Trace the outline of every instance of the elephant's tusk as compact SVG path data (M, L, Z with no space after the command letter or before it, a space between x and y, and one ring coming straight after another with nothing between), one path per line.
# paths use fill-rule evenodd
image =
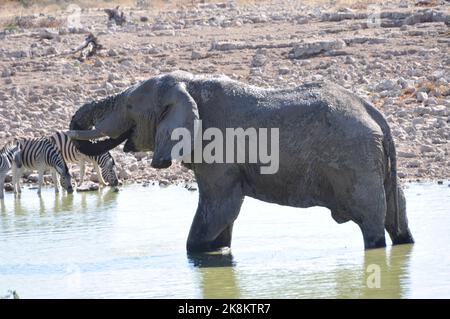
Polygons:
M72 139L81 140L89 140L101 138L106 136L105 134L97 130L71 130L66 132L67 136Z

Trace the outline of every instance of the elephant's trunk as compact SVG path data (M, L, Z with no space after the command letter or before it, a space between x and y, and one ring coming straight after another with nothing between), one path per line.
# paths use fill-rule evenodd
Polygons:
M114 95L99 101L95 101L85 104L79 109L75 113L71 120L70 127L70 131L86 131L90 130L102 119L111 112L115 112L115 104L119 95ZM102 155L120 144L129 137L131 132L129 129L118 137L113 139L111 138L94 143L86 140L81 140L73 139L73 141L80 152L87 155L93 156Z

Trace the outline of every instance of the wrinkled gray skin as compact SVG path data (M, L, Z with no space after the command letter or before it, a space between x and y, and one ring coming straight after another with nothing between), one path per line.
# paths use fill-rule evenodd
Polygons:
M172 129L184 126L192 131L194 119L202 119L203 128L216 127L225 132L225 128L279 128L280 163L278 173L271 175L260 175L260 164L185 164L195 172L199 190L199 202L187 242L188 252L204 252L231 245L233 224L239 213L244 197L248 196L268 202L297 207L323 206L329 208L334 219L340 224L351 220L358 224L362 232L366 249L385 246L385 228L395 244L412 243L413 239L408 226L403 192L397 184L395 148L389 128L383 116L369 103L340 87L329 83L310 83L288 90L268 90L233 81L225 77L196 76L186 72L177 72L149 79L114 97L84 105L73 116L70 133L73 138L84 139L105 135L113 138L102 142L76 141L80 150L88 155L95 155L106 151L125 140L124 151L154 151L152 167L165 168L171 165L171 148L177 142L170 140Z

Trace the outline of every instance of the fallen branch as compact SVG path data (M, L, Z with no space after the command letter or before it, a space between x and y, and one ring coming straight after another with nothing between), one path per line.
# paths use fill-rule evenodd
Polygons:
M80 56L78 58L79 61L84 61L88 58L96 54L98 50L100 50L103 48L98 42L97 38L91 33L89 33L84 42L78 47L70 52L73 54L79 52L80 52Z

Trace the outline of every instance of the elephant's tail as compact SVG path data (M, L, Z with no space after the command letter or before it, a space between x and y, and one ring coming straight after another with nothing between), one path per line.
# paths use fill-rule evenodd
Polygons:
M387 154L389 161L389 169L388 171L389 175L387 178L387 183L390 184L386 191L387 205L388 208L387 213L388 215L390 211L389 207L393 207L393 214L394 212L393 221L394 222L393 226L396 232L400 234L400 225L399 198L397 180L397 163L395 143L394 142L389 128L387 142L388 153ZM393 201L392 205L389 205L391 200Z

